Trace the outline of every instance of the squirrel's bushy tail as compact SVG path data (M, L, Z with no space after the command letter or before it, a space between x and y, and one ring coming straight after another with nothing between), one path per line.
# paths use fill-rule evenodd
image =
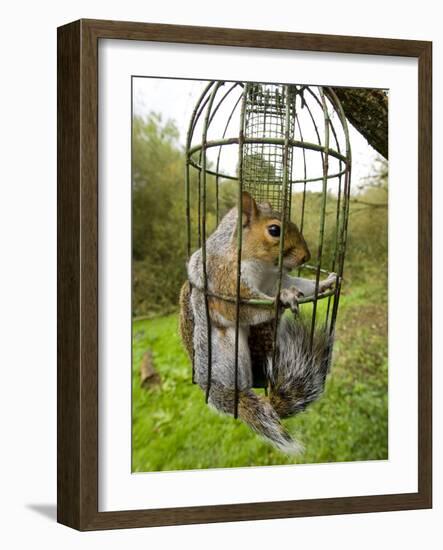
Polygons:
M281 424L279 416L274 409L267 398L258 395L251 390L238 391L238 417L257 433L283 452L287 454L298 454L304 449L298 442L294 440L286 429ZM235 391L215 383L213 383L210 388L209 403L221 412L232 415L234 410L235 402Z
M268 376L270 387L270 402L281 419L292 416L304 410L308 405L319 397L324 389L325 381L329 368L331 357L333 338L324 329L316 329L314 333L311 346L311 327L309 322L300 318L294 320L284 316L279 323L275 366L272 365L272 359L268 357Z
M269 397L261 396L250 390L238 391L238 417L258 434L286 454L297 454L303 451L303 446L293 439L280 420L294 415L304 410L308 405L319 397L323 391L330 363L333 339L325 330L317 329L314 333L311 347L311 330L310 323L299 318L295 320L283 317L280 322L277 335L277 349L274 367L272 363L272 357L268 357ZM214 381L210 386L209 403L221 412L232 415L235 407L235 391Z

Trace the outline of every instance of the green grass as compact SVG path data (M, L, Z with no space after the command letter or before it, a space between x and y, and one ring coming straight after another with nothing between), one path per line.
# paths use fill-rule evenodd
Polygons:
M191 367L178 335L178 318L176 314L149 320L135 321L133 325L133 389L132 468L134 472L169 470L180 470L305 463L388 459L387 392L387 331L386 306L377 294L376 289L367 286L354 288L352 294L341 297L333 364L323 396L303 413L285 422L286 427L306 446L304 454L296 458L286 456L265 443L240 421L218 414L205 404L203 392L191 382ZM143 390L139 382L139 369L142 356L147 349L152 350L155 368L162 378L162 386Z

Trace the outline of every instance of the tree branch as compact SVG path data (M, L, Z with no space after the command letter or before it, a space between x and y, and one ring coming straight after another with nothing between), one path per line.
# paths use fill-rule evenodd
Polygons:
M350 201L351 203L363 205L372 207L377 208L387 208L387 203L375 203L364 201L362 201L358 199L350 199Z
M382 90L358 88L333 88L334 91L341 103L346 117L349 121L367 140L370 145L385 158L388 159L388 95ZM325 92L333 102L331 95L326 88Z

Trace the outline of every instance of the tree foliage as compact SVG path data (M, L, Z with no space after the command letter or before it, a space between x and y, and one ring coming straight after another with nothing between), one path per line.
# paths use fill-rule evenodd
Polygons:
M135 116L133 123L133 222L133 314L138 315L163 311L177 301L177 282L185 279L184 255L185 247L185 234L183 170L183 156L178 144L178 131L172 122L163 123L159 115L153 114L146 119Z

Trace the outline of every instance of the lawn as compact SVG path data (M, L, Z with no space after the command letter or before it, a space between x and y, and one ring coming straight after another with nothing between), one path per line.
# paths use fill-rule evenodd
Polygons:
M387 315L386 304L372 287L368 285L354 288L352 294L344 294L341 299L332 367L323 396L303 413L284 422L290 432L305 445L305 452L296 458L286 456L265 443L240 421L219 414L205 404L203 392L191 382L191 366L178 336L178 317L176 313L154 319L133 321L133 366L132 387L133 391L132 468L133 472L272 465L285 464L388 459L388 418ZM149 349L152 353L155 368L162 378L162 386L145 389L140 387L139 369L143 354Z

